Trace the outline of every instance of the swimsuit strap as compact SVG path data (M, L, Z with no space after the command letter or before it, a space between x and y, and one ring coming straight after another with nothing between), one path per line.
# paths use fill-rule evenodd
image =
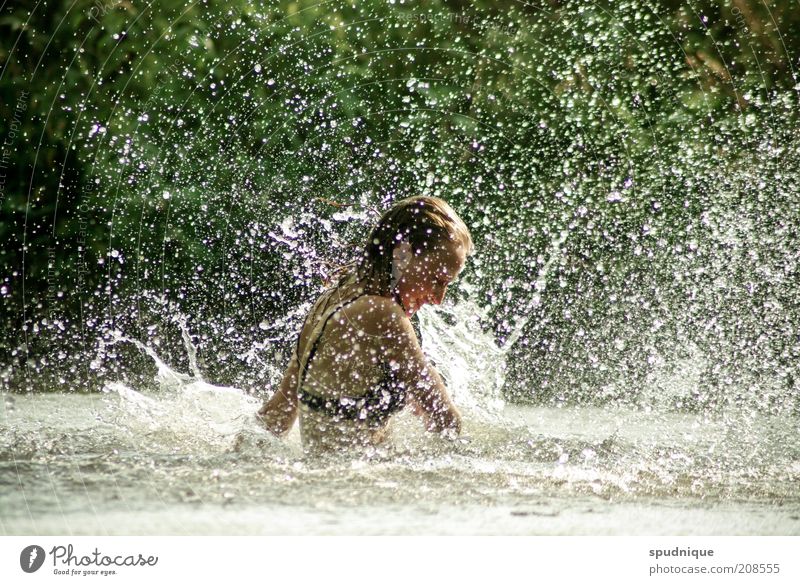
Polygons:
M300 394L304 377L309 363L313 357L316 351L317 345L325 327L332 316L339 310L352 303L365 294L362 292L337 304L329 306L328 302L333 295L335 291L332 291L324 305L321 317L312 331L310 338L312 340L309 348L304 354L303 359L299 359L299 371L297 387L296 387L298 395ZM299 337L298 339L298 349L299 347Z
M328 322L335 313L368 293L360 292L337 303L330 302L336 291L334 288L324 300L320 298L321 316L312 331L308 348L302 359L298 358L299 370L296 391L299 400L313 410L322 411L333 417L342 417L349 420L360 420L365 419L371 424L382 425L393 414L404 407L406 402L406 390L393 388L391 381L393 376L388 364L383 364L383 380L380 386L362 396L355 398L344 396L337 399L324 397L303 390L302 386L308 365L315 354L318 343ZM422 344L418 318L416 314L410 319L419 343ZM316 311L312 309L309 316ZM299 349L299 336L297 347Z

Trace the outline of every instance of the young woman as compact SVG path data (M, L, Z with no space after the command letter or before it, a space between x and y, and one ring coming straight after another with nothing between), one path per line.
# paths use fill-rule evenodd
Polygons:
M441 304L450 283L457 277L474 248L468 228L447 203L440 198L419 196L400 200L384 214L369 236L362 256L339 280L336 285L324 292L312 307L300 332L294 353L279 388L257 413L267 429L279 436L289 432L299 412L301 436L305 448L312 450L337 450L351 446L376 444L385 439L389 419L407 405L424 419L428 430L460 432L460 416L450 398L440 375L424 356L418 335L410 318L425 304Z

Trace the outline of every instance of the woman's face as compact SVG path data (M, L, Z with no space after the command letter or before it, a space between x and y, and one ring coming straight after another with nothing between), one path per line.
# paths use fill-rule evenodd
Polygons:
M466 258L466 249L458 242L448 240L437 244L433 248L418 255L412 255L409 244L401 244L396 247L394 257L398 266L398 276L397 287L399 296L407 316L413 315L418 309L427 304L439 305L444 299L447 288L459 274L464 266Z

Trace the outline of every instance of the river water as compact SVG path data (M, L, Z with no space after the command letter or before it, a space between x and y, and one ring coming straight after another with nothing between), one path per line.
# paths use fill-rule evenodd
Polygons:
M456 441L429 436L411 415L400 414L391 446L376 452L329 460L312 459L303 454L296 427L285 441L275 439L259 428L252 415L259 402L237 390L195 381L150 397L116 384L106 394L56 394L6 395L0 423L0 529L5 534L689 534L702 535L757 534L800 535L800 448L797 440L798 420L790 416L760 416L748 411L714 416L612 408L546 408L506 406L486 418L465 414L465 433Z
M747 405L716 410L679 411L668 396L655 396L648 402L617 401L606 405L521 406L505 403L502 394L508 354L480 324L480 308L470 300L419 310L424 351L442 373L465 421L462 436L453 440L425 433L419 420L404 411L392 421L392 441L379 449L322 459L304 454L296 426L285 440L266 433L254 417L262 398L204 380L188 330L183 337L191 375L169 367L152 347L115 331L111 344L131 343L156 364L155 385L137 389L118 381L105 384L103 393L43 392L3 395L0 423L0 529L6 534L679 534L708 535L747 534L800 535L800 418L793 409L768 413ZM693 378L672 377L658 392L682 393Z
M107 383L102 393L71 392L4 394L0 416L0 529L6 534L586 534L800 535L800 418L793 410L769 414L747 406L716 411L680 412L663 399L636 405L619 401L606 406L523 406L504 403L501 392L506 368L506 351L480 328L477 305L465 301L419 311L424 350L441 371L464 418L464 431L457 440L426 434L419 420L404 411L393 420L392 441L377 450L322 458L305 455L296 426L283 441L272 436L254 418L262 400L236 388L218 386L203 380L190 335L183 336L192 374L181 373L165 363L150 346L116 333L114 343L132 343L151 358L158 370L151 390L137 389L119 382ZM673 392L680 393L691 377L671 380Z

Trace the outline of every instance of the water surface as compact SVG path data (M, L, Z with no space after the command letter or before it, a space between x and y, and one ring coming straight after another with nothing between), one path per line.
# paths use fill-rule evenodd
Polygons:
M282 442L259 428L252 415L259 402L236 390L197 382L151 397L119 385L103 395L69 394L6 395L0 429L0 517L4 534L695 534L800 534L800 453L797 418L756 415L750 412L713 416L610 408L540 408L507 406L490 417L465 417L465 435L455 442L426 434L413 416L404 414L396 421L392 446L356 457L321 460L304 456L296 429Z

